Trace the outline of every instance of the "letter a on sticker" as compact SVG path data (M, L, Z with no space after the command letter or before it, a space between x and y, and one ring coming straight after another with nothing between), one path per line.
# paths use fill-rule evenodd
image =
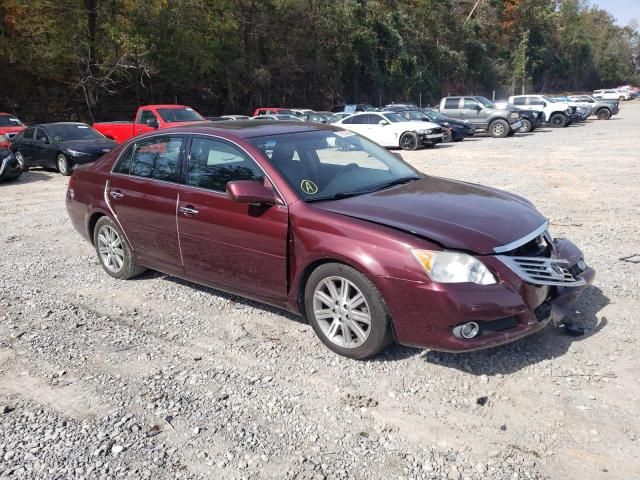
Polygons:
M306 180L302 180L301 185L301 190L308 195L313 195L317 193L318 189L317 185L313 182L305 179Z

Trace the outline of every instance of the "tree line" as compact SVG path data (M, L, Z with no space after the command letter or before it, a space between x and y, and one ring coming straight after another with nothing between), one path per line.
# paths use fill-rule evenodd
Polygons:
M503 98L513 92L554 92L587 90L638 81L640 69L640 36L636 25L619 27L609 13L581 0L93 0L1 0L0 9L0 110L10 111L29 121L56 119L105 120L130 117L139 103L186 103L205 114L247 113L255 106L294 106L324 109L341 102L387 103L393 101L434 102L442 95L472 93Z

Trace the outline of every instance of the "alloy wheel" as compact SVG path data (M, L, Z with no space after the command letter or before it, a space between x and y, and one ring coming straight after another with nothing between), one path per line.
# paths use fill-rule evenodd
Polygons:
M60 154L56 159L56 163L58 170L61 174L66 176L68 173L68 168L69 168L67 159L64 155Z
M15 155L16 160L18 163L21 171L25 171L26 164L23 156L20 152L16 152Z
M355 348L361 346L368 338L371 332L371 313L367 302L361 291L350 281L345 278L337 276L331 276L322 280L315 289L313 296L313 307L315 319L326 338L336 345L345 348Z
M121 238L118 232L111 225L103 225L100 229L97 236L98 244L98 249L101 260L104 266L110 271L114 273L118 273L122 270L124 263L124 251Z

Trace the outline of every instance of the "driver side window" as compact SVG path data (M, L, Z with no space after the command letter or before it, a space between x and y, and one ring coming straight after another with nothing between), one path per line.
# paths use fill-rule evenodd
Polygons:
M37 128L35 137L37 141L45 143L49 143L49 138L46 132L41 128Z
M470 99L465 98L463 104L463 109L472 110L478 109L476 108L480 106L480 105L477 101Z
M150 120L156 120L157 122L157 119L153 112L149 110L143 110L140 114L138 121L139 124L146 124Z

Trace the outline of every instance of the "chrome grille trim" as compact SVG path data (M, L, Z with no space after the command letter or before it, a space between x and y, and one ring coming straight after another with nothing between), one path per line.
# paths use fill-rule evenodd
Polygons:
M528 283L536 285L562 286L575 287L586 285L585 279L574 277L569 271L570 263L565 260L540 257L516 257L500 255L495 257L501 261L523 280Z
M545 232L548 228L549 223L547 219L543 224L535 230L529 234L504 246L496 247L493 249L495 253L501 253L508 252L517 248L529 242Z

